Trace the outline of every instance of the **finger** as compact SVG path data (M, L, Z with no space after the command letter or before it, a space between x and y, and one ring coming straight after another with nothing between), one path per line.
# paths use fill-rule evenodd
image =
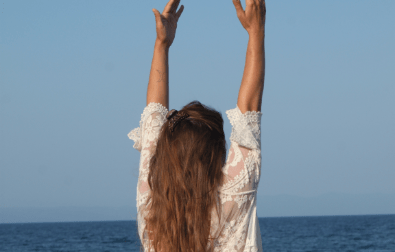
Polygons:
M256 0L246 0L246 6L251 6L255 4L256 2Z
M170 13L172 10L174 5L178 3L177 2L179 3L179 0L170 0L165 7L163 11L163 13Z
M180 8L177 12L176 15L176 19L178 22L178 20L182 13L184 9L184 7L182 4Z
M262 14L263 15L265 16L266 14L266 8L265 1L260 1L260 6Z
M233 0L233 3L235 7L237 14L237 16L240 16L244 14L244 11L242 6L240 0Z
M154 13L156 22L157 24L160 23L161 23L161 15L159 11L155 9L152 9L153 13Z
M176 0L174 4L172 6L170 12L172 13L176 13L177 10L181 0Z

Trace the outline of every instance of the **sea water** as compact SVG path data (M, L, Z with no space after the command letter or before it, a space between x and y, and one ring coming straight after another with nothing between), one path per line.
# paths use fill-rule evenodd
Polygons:
M319 252L328 251L350 252L355 251L395 252L395 215L371 215L369 216L338 216L259 218L263 247L263 251L274 252L315 251ZM59 223L0 224L0 252L22 252L27 251L54 252L113 252L128 251L132 252L140 250L140 243L137 231L137 223L133 221L118 221L114 222L81 222Z

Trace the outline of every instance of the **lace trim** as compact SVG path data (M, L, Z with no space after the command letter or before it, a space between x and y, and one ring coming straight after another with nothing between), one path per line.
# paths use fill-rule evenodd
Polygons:
M141 151L142 147L142 143L141 139L142 134L141 129L143 125L147 119L152 114L156 112L159 112L164 118L168 112L168 109L161 104L159 103L149 103L144 109L143 114L142 112L140 123L140 127L134 129L128 133L128 137L135 142L133 148L138 149L136 150Z
M143 112L141 116L141 121L145 121L148 117L150 115L155 112L158 112L165 117L167 115L168 111L168 109L161 104L159 103L152 103L154 102L150 103L145 107Z
M243 114L238 107L234 109L226 111L228 117L232 126L232 131L231 135L230 140L235 142L244 147L251 149L260 149L260 125L262 113L255 111L248 111Z
M140 133L140 128L136 128L134 129L128 133L129 140L130 139L132 140L136 143L133 146L133 148L138 149L142 150L141 149L141 142L139 141L140 139L141 134Z

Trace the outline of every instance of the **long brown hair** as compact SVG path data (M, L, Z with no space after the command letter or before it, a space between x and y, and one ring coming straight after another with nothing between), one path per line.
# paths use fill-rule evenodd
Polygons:
M211 213L215 209L220 217L220 212L217 189L223 182L222 168L225 163L226 155L226 143L223 128L223 120L220 113L195 101L186 105L180 110L190 115L187 119L182 120L171 133L168 120L162 127L156 149L150 163L150 169L148 177L148 182L151 189L151 193L147 201L146 231L149 239L149 246L158 252L202 252L210 249L211 240L215 238L210 236Z

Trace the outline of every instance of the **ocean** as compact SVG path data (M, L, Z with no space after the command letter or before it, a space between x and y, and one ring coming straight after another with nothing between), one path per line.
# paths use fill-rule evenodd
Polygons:
M395 215L368 215L364 216L333 216L311 217L291 217L259 218L263 245L263 250L269 252L294 252L298 251L309 252L333 251L346 252L358 251L395 252ZM106 221L102 222L35 223L15 224L0 224L0 252L23 252L28 251L51 252L132 252L140 251L140 244L137 232L137 223L133 221Z

